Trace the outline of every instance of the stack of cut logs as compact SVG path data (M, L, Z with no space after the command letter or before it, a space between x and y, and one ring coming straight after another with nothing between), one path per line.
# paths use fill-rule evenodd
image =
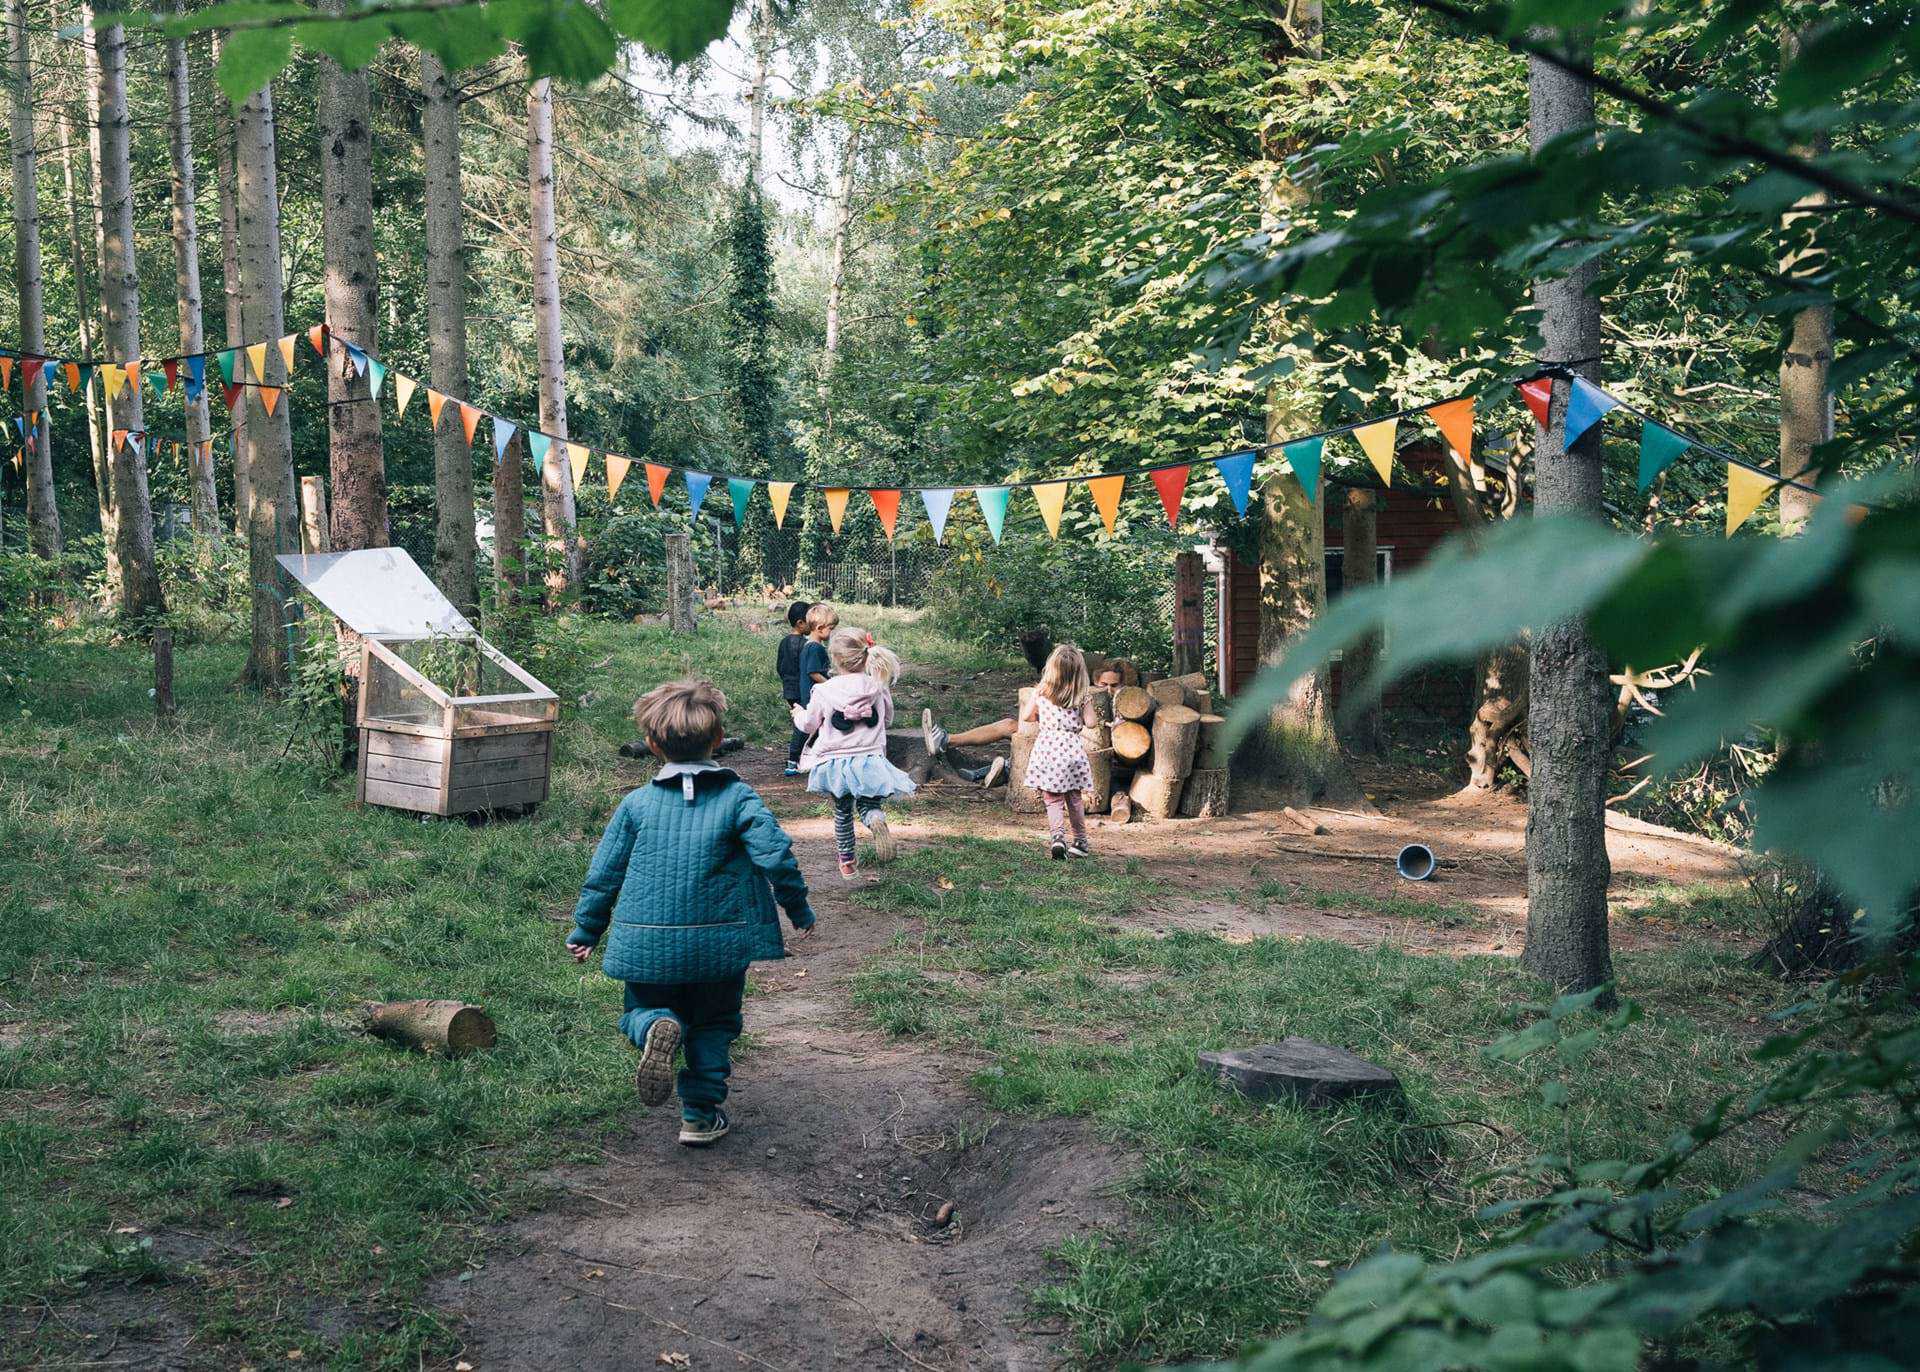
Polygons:
M1094 782L1084 794L1086 812L1130 819L1134 811L1156 818L1221 816L1229 811L1228 761L1220 749L1225 719L1212 711L1212 698L1203 672L1091 691L1083 711L1083 734ZM1042 810L1045 804L1039 793L1023 784L1037 726L1024 720L1013 740L1009 800L1015 810ZM1096 677L1106 663L1096 655L1088 654L1090 676ZM1033 687L1021 689L1022 715Z

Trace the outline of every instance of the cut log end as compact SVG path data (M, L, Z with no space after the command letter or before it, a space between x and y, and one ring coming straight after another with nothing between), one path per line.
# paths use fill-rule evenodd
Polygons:
M480 1007L452 1000L418 1000L371 1006L366 1013L366 1030L372 1035L418 1051L453 1056L493 1047L498 1039L495 1023Z
M1138 763L1148 755L1152 747L1152 734L1146 725L1134 720L1125 720L1112 726L1110 733L1111 746L1118 760L1125 763Z
M1143 721L1152 715L1157 703L1147 689L1136 686L1122 686L1113 692L1113 708L1116 719L1136 722Z

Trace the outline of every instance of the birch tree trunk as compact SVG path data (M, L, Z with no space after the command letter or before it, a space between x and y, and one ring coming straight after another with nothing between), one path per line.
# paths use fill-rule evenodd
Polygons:
M373 238L370 93L365 70L350 72L325 55L321 60L318 124L321 145L325 319L333 335L377 355L379 320L378 262ZM331 490L331 547L341 551L386 546L389 541L388 505L380 413L368 381L340 348L326 352ZM346 0L328 0L327 9L344 14Z
M5 23L9 53L9 130L12 153L16 278L19 306L19 346L24 353L42 353L45 348L44 284L41 259L36 140L32 94L33 71L25 0L5 0ZM36 556L52 559L61 555L63 540L52 471L51 428L45 417L48 382L43 366L30 384L23 384L24 409L39 417L35 440L24 452L29 547Z
M100 197L97 191L101 152L100 130L96 102L100 73L97 37L80 39L85 86L76 105L79 121L86 131L88 161L78 185L90 188L86 203L90 217L90 231L84 242L75 244L78 275L97 287L102 280L103 238ZM88 397L95 485L104 545L106 610L117 615L125 601L124 579L120 562L109 444L114 417L103 395L95 402L90 386ZM90 357L106 346L106 322L98 289L81 312L92 341L87 344ZM74 226L76 237L80 232L77 215L77 191L70 162L67 167L70 203L76 211ZM90 2L80 4L81 23L87 34L93 35L94 10Z
M172 170L172 232L175 257L180 347L182 354L195 354L205 351L197 217L197 175L193 157L190 71L185 42L178 38L166 40L169 100L169 146ZM222 539L214 465L210 446L211 428L207 395L204 386L197 398L183 400L189 468L192 474L190 507L193 532L207 550L217 546ZM175 12L185 12L177 2Z
M215 162L221 225L222 285L226 343L233 347L245 342L241 305L241 276L239 267L237 174L235 160L237 137L231 104L223 98L215 100L218 141ZM252 486L246 437L247 406L232 406L229 417L233 468L235 537L245 540L250 536ZM216 32L215 53L218 58L222 40ZM209 365L209 385L217 384Z
M104 231L102 297L107 316L106 347L116 361L141 357L139 278L134 239L134 210L130 160L130 121L125 83L126 45L124 28L114 23L96 32L100 76L96 102L102 156L98 169ZM146 457L148 447L140 385L125 386L116 413L129 437L109 457L117 519L115 536L125 585L123 615L153 647L156 711L164 718L172 714L171 635L165 623L166 605L156 563Z
M1529 915L1522 965L1564 991L1584 991L1612 980L1607 902L1610 873L1604 821L1611 738L1611 706L1606 657L1577 618L1547 627L1534 637L1530 659L1528 727L1531 766L1527 834ZM1600 426L1594 425L1571 447L1564 440L1568 383L1555 383L1547 427L1536 434L1535 513L1599 518L1602 488ZM1601 304L1593 292L1598 266L1589 262L1562 278L1536 281L1533 289L1548 361L1592 359L1601 351ZM1594 127L1594 98L1591 84L1536 57L1530 59L1530 142L1535 151L1557 136ZM1585 360L1575 369L1597 383L1601 369L1596 361Z
M244 429L250 485L248 540L252 600L251 637L246 679L255 688L278 693L288 681L286 626L292 584L275 559L278 553L297 551L297 504L291 493L291 443L288 406L282 402L268 415L258 387L249 386L236 408L251 406ZM241 105L235 119L235 187L241 338L230 342L273 340L284 335L284 281L280 241L275 118L271 86L258 90ZM285 385L284 362L276 347L266 349L267 385ZM246 364L243 353L235 370Z
M774 19L771 0L756 0L751 26L754 63L753 75L749 91L750 123L748 145L747 186L757 191L760 186L763 174L765 117L774 40Z
M534 81L528 96L528 152L533 260L534 309L538 355L540 430L557 441L549 445L541 470L543 520L552 562L547 574L547 603L555 606L578 590L582 568L582 551L577 534L575 496L565 440L568 435L567 397L564 364L562 314L558 281L553 144L554 113L550 80Z
M1809 468L1815 447L1833 438L1833 399L1829 378L1834 350L1834 319L1831 304L1809 306L1793 314L1780 367L1780 474L1788 478L1798 477ZM1786 219L1785 230L1807 232L1807 246L1789 250L1781 262L1781 274L1790 278L1816 274L1826 267L1826 254L1812 243L1828 195L1818 190L1801 199ZM1811 516L1818 497L1793 486L1781 486L1779 494L1782 526L1789 533L1797 532ZM1796 150L1806 157L1817 158L1831 151L1831 138L1822 131ZM1793 63L1807 35L1792 30L1783 38L1782 66Z
M465 307L459 119L457 96L440 61L424 49L419 54L420 82L424 97L422 110L429 364L432 387L439 392L465 398L469 388ZM445 414L434 435L436 510L434 577L443 592L471 620L478 616L479 592L476 570L473 461L470 447L463 440L457 415Z
M830 378L835 370L840 346L848 251L852 218L856 168L862 126L856 122L850 124L835 199L835 210L827 288L822 369L823 377Z

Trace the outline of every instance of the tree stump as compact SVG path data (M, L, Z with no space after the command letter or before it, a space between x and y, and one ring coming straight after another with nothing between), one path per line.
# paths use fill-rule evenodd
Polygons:
M1212 818L1224 816L1229 810L1229 771L1223 768L1197 768L1188 775L1178 808L1178 815L1187 818Z
M1025 730L1015 734L1011 741L1011 754L1007 788L1008 804L1016 812L1029 813L1044 812L1045 802L1039 791L1026 785L1024 780L1031 754L1037 738L1037 731Z
M1145 724L1129 720L1114 724L1110 731L1111 748L1119 761L1136 765L1146 758L1152 747L1152 733Z
M1223 746L1225 720L1223 716L1202 712L1199 722L1199 735L1196 746L1195 762L1196 768L1223 769L1229 766L1229 760Z
M1113 709L1116 720L1140 722L1149 718L1156 707L1156 701L1146 688L1137 686L1123 686L1113 691Z
M1148 771L1136 772L1129 788L1129 794L1135 810L1157 819L1169 819L1176 814L1185 779L1181 776L1164 776Z
M369 1034L423 1052L457 1056L473 1050L491 1048L498 1039L494 1022L480 1007L453 1000L416 1000L371 1006L366 1010L365 1027Z
M1199 732L1200 714L1184 705L1167 705L1156 711L1152 726L1152 769L1156 774L1172 778L1182 777L1192 770Z
M1096 814L1107 813L1110 808L1113 785L1113 753L1111 749L1095 750L1088 748L1088 759L1094 783L1083 792L1083 804L1087 813Z
M1284 1100L1315 1108L1329 1107L1351 1099L1372 1097L1389 1098L1402 1096L1402 1088L1394 1074L1346 1050L1297 1037L1288 1037L1276 1045L1198 1054L1199 1068L1249 1098L1264 1101Z
M1133 812L1130 794L1127 790L1118 786L1116 777L1116 789L1112 792L1110 800L1110 815L1113 823L1124 825L1131 821Z

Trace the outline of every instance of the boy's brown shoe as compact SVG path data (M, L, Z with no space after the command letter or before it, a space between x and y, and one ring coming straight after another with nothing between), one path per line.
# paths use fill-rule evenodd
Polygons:
M642 1102L650 1106L658 1106L667 1100L673 1089L673 1064L680 1045L682 1032L679 1022L670 1016L662 1016L649 1027L635 1078L636 1090Z

